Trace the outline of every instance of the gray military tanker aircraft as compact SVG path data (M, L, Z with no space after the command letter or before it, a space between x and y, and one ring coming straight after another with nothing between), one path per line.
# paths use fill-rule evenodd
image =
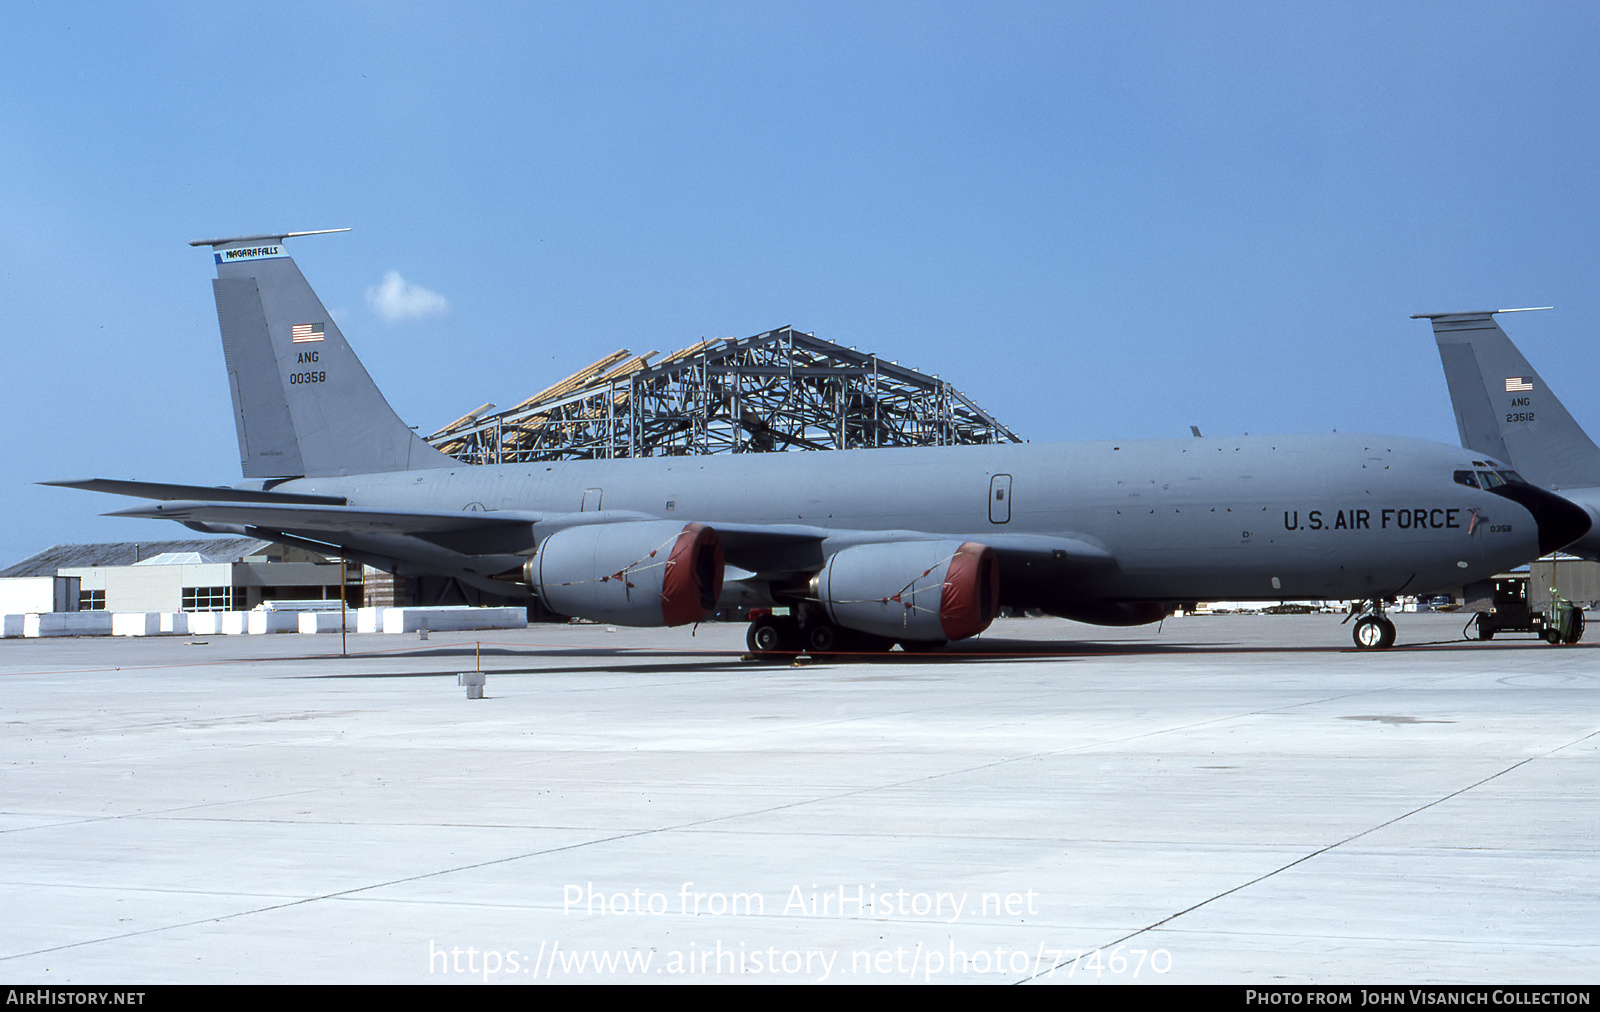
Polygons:
M1443 314L1415 314L1412 319L1430 319L1443 365L1463 447L1472 451L1490 470L1511 467L1533 485L1555 491L1583 508L1594 521L1600 521L1600 449L1572 416L1495 320L1495 314L1532 311L1520 309ZM1600 559L1600 528L1592 527L1564 550L1591 560Z
M1564 499L1509 476L1492 487L1465 485L1456 476L1477 469L1472 451L1403 437L1343 434L719 455L491 465L465 465L421 441L392 410L283 246L299 232L199 240L213 251L218 276L213 283L245 481L225 489L98 479L53 483L153 500L109 515L172 519L204 532L247 533L338 554L404 575L439 574L497 593L519 590L560 614L638 626L677 626L734 605L774 608L749 627L749 647L759 653L858 651L959 640L983 632L1003 604L1108 626L1154 623L1179 603L1204 599L1347 599L1364 601L1353 635L1358 648L1388 648L1396 636L1384 604L1401 593L1437 593L1518 565L1586 535L1592 517Z

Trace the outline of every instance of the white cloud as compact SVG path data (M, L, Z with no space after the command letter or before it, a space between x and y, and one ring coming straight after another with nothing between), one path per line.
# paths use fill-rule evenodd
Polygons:
M366 296L369 307L384 321L391 323L423 319L444 315L449 309L449 302L438 293L406 281L397 271L391 270L386 272L382 282L367 289Z

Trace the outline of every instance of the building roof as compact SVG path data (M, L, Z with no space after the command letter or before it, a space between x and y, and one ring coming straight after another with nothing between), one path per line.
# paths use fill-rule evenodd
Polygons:
M209 537L174 541L145 541L137 542L55 545L0 572L0 578L55 576L61 568L72 568L134 565L164 554L196 553L202 562L235 562L246 556L259 554L274 542L249 537Z
M174 565L197 565L221 563L228 563L234 561L230 558L210 556L194 551L184 552L164 552L149 558L142 558L133 565L142 567Z

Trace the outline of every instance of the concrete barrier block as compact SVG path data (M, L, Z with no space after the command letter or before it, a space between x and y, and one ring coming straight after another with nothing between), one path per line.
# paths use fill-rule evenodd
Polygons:
M412 609L396 607L385 609L382 616L381 631L386 634L397 634L414 630L421 627L414 622L408 625L407 619L411 617L407 614Z
M517 628L525 628L527 624L526 609L519 607L446 607L426 608L386 608L381 631L391 634L410 633L426 628L430 631L450 631Z
M287 611L263 610L247 612L247 628L249 633L254 635L295 632L299 632L299 613Z
M187 623L190 635L219 635L221 630L220 612L195 612L188 614Z
M112 612L57 612L26 615L24 622L24 636L31 638L41 637L109 635L112 630Z
M337 611L320 611L316 612L304 612L299 614L298 631L304 634L329 632L338 633L341 628L341 613ZM344 617L349 631L353 632L357 631L357 617L353 611Z
M161 631L160 613L147 612L113 612L111 632L113 636L136 636L159 635Z

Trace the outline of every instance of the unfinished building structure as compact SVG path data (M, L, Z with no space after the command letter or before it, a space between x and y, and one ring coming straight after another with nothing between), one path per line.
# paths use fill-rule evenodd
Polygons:
M620 350L502 412L487 404L427 437L433 446L465 462L477 464L809 449L845 449L1020 442L1020 438L944 380L785 327L743 339L709 339L666 356Z

